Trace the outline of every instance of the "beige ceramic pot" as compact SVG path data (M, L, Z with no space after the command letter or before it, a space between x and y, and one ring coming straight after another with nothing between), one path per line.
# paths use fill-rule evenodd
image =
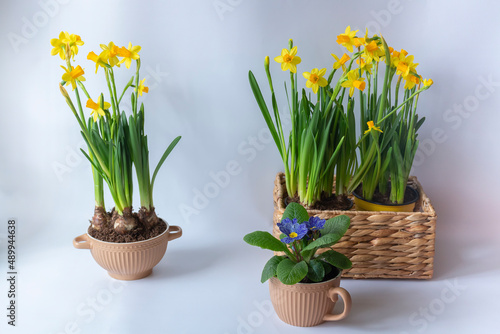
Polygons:
M178 226L167 224L167 228L162 234L150 239L142 241L129 243L114 243L101 241L92 237L88 234L84 234L77 237L73 240L74 247L78 249L90 249L91 253L95 260L102 268L106 269L111 277L122 280L137 280L149 276L152 272L153 267L157 265L163 257L166 251L168 242L182 236L182 229Z
M293 285L286 285L280 282L276 277L272 277L269 282L269 286L272 304L279 318L283 321L293 326L308 327L315 326L327 321L335 321L343 319L349 314L351 307L351 298L349 293L344 289L339 287L341 272L335 278L321 283L300 283ZM338 298L339 294L344 302L344 311L339 314L331 314L334 306Z

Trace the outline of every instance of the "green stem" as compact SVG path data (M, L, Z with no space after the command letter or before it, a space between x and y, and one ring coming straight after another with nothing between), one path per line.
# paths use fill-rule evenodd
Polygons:
M377 125L381 124L382 122L393 114L399 109L403 106L416 95L417 95L427 88L424 87L415 92L410 96L403 102L384 117L380 120L377 123Z

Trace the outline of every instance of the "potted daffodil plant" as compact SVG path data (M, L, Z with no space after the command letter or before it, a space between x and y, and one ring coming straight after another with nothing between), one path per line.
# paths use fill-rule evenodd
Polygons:
M297 203L290 203L285 210L282 221L278 224L281 234L281 240L276 239L269 232L259 231L247 234L243 240L251 245L281 253L284 255L275 255L268 261L264 267L261 278L262 283L269 281L269 286L272 303L279 318L288 324L305 327L314 326L326 321L333 321L342 319L348 315L351 307L351 299L349 293L344 289L340 287L340 276L343 269L349 269L352 265L351 261L344 255L332 249L317 253L320 248L330 247L339 241L348 229L350 222L349 216L341 215L326 221L315 216L310 217L304 207ZM337 295L341 296L345 305L343 313L334 315L330 314L337 299Z
M144 129L145 121L144 104L139 102L141 96L149 91L144 80L140 80L140 73L141 60L139 54L141 47L131 45L119 47L112 42L100 45L101 51L97 54L91 51L86 58L95 66L95 72L102 75L108 89L106 93L91 93L85 86L84 69L79 65L72 64L76 55L84 43L78 35L61 32L59 37L51 40L52 50L51 54L60 56L66 66L61 66L64 71L59 88L78 124L88 150L80 150L90 163L93 178L95 206L94 213L87 233L74 239L75 248L90 249L97 262L108 271L111 276L120 279L138 279L149 275L154 267L164 255L168 241L182 236L180 227L168 224L157 216L153 200L153 188L158 172L165 160L182 137L175 138L165 150L152 175L150 174L148 140ZM115 72L120 66L130 70L133 61L136 68L130 79L120 90L115 80ZM133 174L137 177L141 205L138 212L133 212ZM107 212L104 201L105 183L114 203L113 209ZM128 116L123 109L124 99L128 94L132 112ZM72 99L64 86L70 86L74 95Z
M359 92L359 103L360 108L359 127L361 137L358 145L360 160L356 170L349 184L348 191L353 192L357 209L363 210L412 212L419 197L418 191L408 185L408 181L413 162L418 146L418 131L426 119L417 115L417 105L420 93L428 89L434 82L430 79L423 79L416 69L418 65L414 60L414 56L403 49L399 52L388 46L385 40L378 35L368 36L368 30L364 37L356 37L356 31L351 31L349 26L344 34L339 35L338 42L353 53L353 47L357 49L353 56L359 66L351 72L366 84L367 89Z

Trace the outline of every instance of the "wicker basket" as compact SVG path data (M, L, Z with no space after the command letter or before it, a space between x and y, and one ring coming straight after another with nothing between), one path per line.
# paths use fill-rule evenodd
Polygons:
M353 264L352 269L343 271L343 277L359 279L368 278L431 279L433 274L436 214L430 200L424 192L416 177L410 177L408 184L419 192L420 198L415 207L414 212L390 212L356 211L356 208L346 211L307 210L310 216L318 216L322 219L327 219L344 214L352 218L350 227L342 239L333 248L350 258ZM284 199L287 195L284 174L280 173L275 177L274 198L273 235L279 238L280 232L276 224L280 221L285 209Z

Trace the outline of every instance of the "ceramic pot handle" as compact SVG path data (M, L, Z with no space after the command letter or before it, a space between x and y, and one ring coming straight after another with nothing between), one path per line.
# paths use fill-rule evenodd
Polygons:
M73 246L78 249L90 249L90 241L87 235L88 234L82 234L74 239L73 242Z
M337 287L330 289L327 296L335 302L337 299L336 295L340 295L341 296L344 303L344 310L342 313L338 314L328 314L324 316L323 320L328 321L337 321L345 318L350 313L351 307L352 302L351 297L348 291L341 287Z
M168 237L168 241L174 240L182 236L182 230L180 226L172 225L168 227L170 228L169 229L168 233L169 233ZM174 233L171 232L176 232Z

